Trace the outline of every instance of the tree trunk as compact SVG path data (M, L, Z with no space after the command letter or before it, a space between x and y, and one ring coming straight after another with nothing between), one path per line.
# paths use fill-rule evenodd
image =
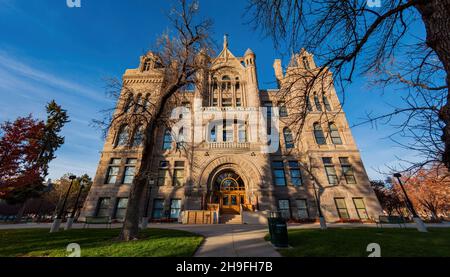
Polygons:
M147 173L151 170L150 166L154 144L155 138L154 134L156 130L156 123L154 119L150 124L147 134L148 134L144 148L140 167L135 177L130 189L130 192L126 214L121 233L119 239L125 241L135 240L138 239L140 213L141 201L147 182Z
M28 205L29 201L29 199L27 199L22 205L19 210L16 216L16 218L14 222L15 223L20 223L22 219L24 213Z
M442 63L447 74L446 79L447 87L450 87L450 0L427 0L415 6L421 15L425 25L427 35L426 36L426 44L435 51L438 57ZM444 122L445 126L443 130L442 140L445 148L443 153L442 160L446 167L450 169L450 96L448 88L447 91L446 104L440 109L440 119Z

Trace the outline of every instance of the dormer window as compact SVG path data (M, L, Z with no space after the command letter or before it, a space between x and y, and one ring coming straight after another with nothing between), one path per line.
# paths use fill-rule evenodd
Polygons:
M310 66L308 59L306 56L303 56L302 59L303 65L305 69L309 70L311 69Z

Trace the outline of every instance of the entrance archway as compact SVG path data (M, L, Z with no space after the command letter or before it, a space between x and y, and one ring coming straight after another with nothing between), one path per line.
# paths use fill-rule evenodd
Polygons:
M213 189L212 194L212 203L219 204L220 209L221 213L230 214L240 213L240 205L246 205L245 184L243 179L236 172L231 169L226 169L219 172L214 176L212 185Z

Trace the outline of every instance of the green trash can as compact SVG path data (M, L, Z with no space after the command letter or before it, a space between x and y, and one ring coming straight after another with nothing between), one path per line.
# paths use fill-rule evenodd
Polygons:
M270 241L277 247L288 247L288 239L287 226L286 221L282 218L280 213L278 212L271 212L268 218Z

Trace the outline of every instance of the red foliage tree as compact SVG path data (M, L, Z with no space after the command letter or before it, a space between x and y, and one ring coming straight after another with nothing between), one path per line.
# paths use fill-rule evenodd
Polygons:
M7 198L8 193L16 189L41 182L41 170L36 162L41 151L40 142L44 133L44 129L45 125L43 121L35 120L31 115L27 117L20 117L13 122L5 122L0 127L0 198Z
M405 188L411 201L418 212L419 213L426 218L430 218L434 220L450 215L450 175L448 171L444 166L435 165L430 168L422 169L412 174L404 176ZM397 191L400 188L396 187Z

